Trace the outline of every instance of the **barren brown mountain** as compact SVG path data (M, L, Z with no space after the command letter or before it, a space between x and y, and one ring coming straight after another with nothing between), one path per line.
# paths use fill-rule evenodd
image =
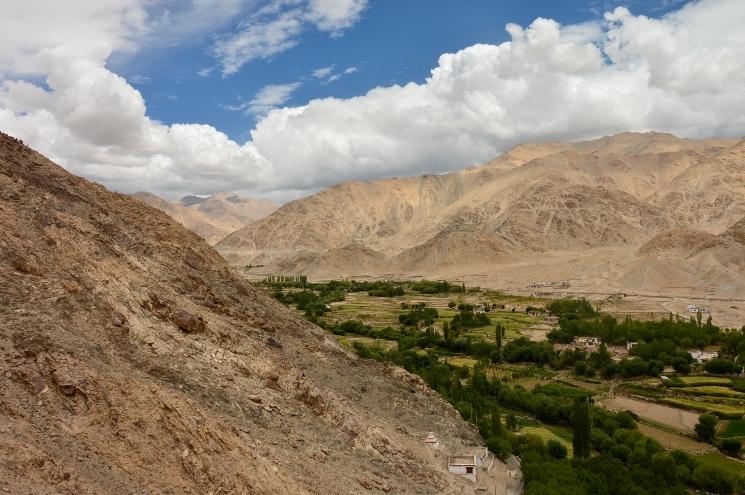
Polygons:
M176 202L170 202L151 193L145 192L140 192L132 195L136 198L167 213L183 225L207 240L209 244L214 244L230 233L266 216L276 210L278 205L270 200L246 198L232 193L217 193L209 197L187 196Z
M479 282L492 287L518 287L539 279L569 279L588 290L642 289L745 296L745 276L729 257L709 255L705 260L694 252L696 245L721 234L745 216L745 140L692 140L659 133L625 133L587 142L519 145L487 164L448 174L340 184L307 198L288 203L274 213L226 237L216 247L233 264L258 263L268 265L265 271L305 273L319 278L368 275L451 276ZM348 255L349 263L326 253L343 248L347 254L364 245L363 264ZM742 280L724 283L733 277Z
M431 430L439 433L448 451L479 442L479 437L454 411L416 377L378 363L361 360L341 349L331 337L240 280L210 246L161 211L72 175L10 137L0 133L0 399L0 492L19 494L319 494L390 493L423 494L472 493L472 484L447 473L444 454L423 447L422 436Z

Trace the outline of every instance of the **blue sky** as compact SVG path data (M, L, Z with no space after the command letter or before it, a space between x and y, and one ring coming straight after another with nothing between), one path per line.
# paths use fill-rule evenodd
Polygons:
M113 69L128 79L146 98L150 116L167 124L198 122L211 124L238 142L246 141L259 116L225 108L251 100L264 86L271 85L301 83L287 100L285 105L302 105L315 98L333 97L346 98L364 94L374 87L425 81L442 53L454 52L477 43L497 44L510 39L504 25L510 22L528 26L536 17L551 18L563 24L576 24L601 18L603 13L619 5L628 5L636 15L660 16L679 6L681 1L651 1L543 0L521 1L477 0L456 1L446 0L371 0L360 21L337 37L315 30L305 32L296 46L265 60L253 60L235 74L223 78L217 69L207 77L198 76L198 71L216 65L209 48L214 37L234 29L243 16L238 17L219 31L180 41L178 46L164 47L150 46L148 50L113 64ZM331 82L312 77L314 70L333 66L332 74L340 74L340 78ZM342 71L354 67L354 72L345 75Z
M463 0L69 0L4 0L8 15L0 17L0 129L18 137L73 172L125 193L147 190L171 199L184 195L229 191L286 202L344 181L449 172L488 161L518 143L557 140L586 140L626 131L663 131L690 138L744 136L745 132L745 12L741 0L613 0L511 1Z

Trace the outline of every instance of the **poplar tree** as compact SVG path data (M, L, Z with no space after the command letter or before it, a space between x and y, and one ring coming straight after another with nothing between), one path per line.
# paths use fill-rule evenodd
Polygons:
M591 451L590 444L591 422L589 398L581 398L575 402L573 418L573 425L574 431L573 440L574 456L578 458L589 458Z
M498 407L493 407L491 414L491 428L493 436L497 436L501 434L502 430L501 415Z
M496 350L497 354L498 362L502 362L503 335L504 337L505 329L501 324L497 324L495 328L495 334Z

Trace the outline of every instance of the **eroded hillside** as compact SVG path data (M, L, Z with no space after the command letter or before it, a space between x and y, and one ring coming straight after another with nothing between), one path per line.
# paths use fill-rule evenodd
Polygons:
M443 456L424 447L421 440L426 431L437 431L450 450L480 441L477 435L452 409L412 375L349 355L324 333L235 277L221 257L197 236L161 212L127 196L115 194L71 174L4 134L0 138L0 325L0 489L12 494L168 494L306 494L393 493L419 494L470 493L474 486L447 473Z

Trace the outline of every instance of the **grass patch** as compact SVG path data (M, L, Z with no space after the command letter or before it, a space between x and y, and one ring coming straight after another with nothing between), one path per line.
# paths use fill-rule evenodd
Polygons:
M548 442L550 440L554 440L562 444L567 449L568 457L573 457L573 447L571 439L567 439L565 434L561 436L554 431L554 429L542 426L526 426L520 429L520 434L531 434L541 438L544 442Z
M745 437L745 420L738 419L728 421L723 430L720 436L724 438L738 438Z
M712 452L695 456L695 458L704 464L715 465L725 470L735 477L739 478L745 476L745 464L723 455L717 452Z
M677 378L676 382L678 381L685 386L722 386L720 385L728 386L732 384L731 378L710 376L682 376Z
M722 397L745 398L745 393L735 391L727 387L721 386L705 385L707 386L692 386L683 388L679 390L679 393L698 395Z
M745 413L745 405L736 404L716 403L680 398L664 398L659 401L672 405L686 408L702 412L710 412L722 418L740 419Z
M450 357L446 357L440 358L440 362L445 362L453 366L461 367L466 366L472 369L479 361L471 357L461 356L452 356Z
M377 346L387 351L397 347L398 343L394 341L382 339L375 339L370 337L360 336L352 336L348 335L346 336L337 336L337 341L342 345L346 347L351 348L355 342L360 342L366 346Z

